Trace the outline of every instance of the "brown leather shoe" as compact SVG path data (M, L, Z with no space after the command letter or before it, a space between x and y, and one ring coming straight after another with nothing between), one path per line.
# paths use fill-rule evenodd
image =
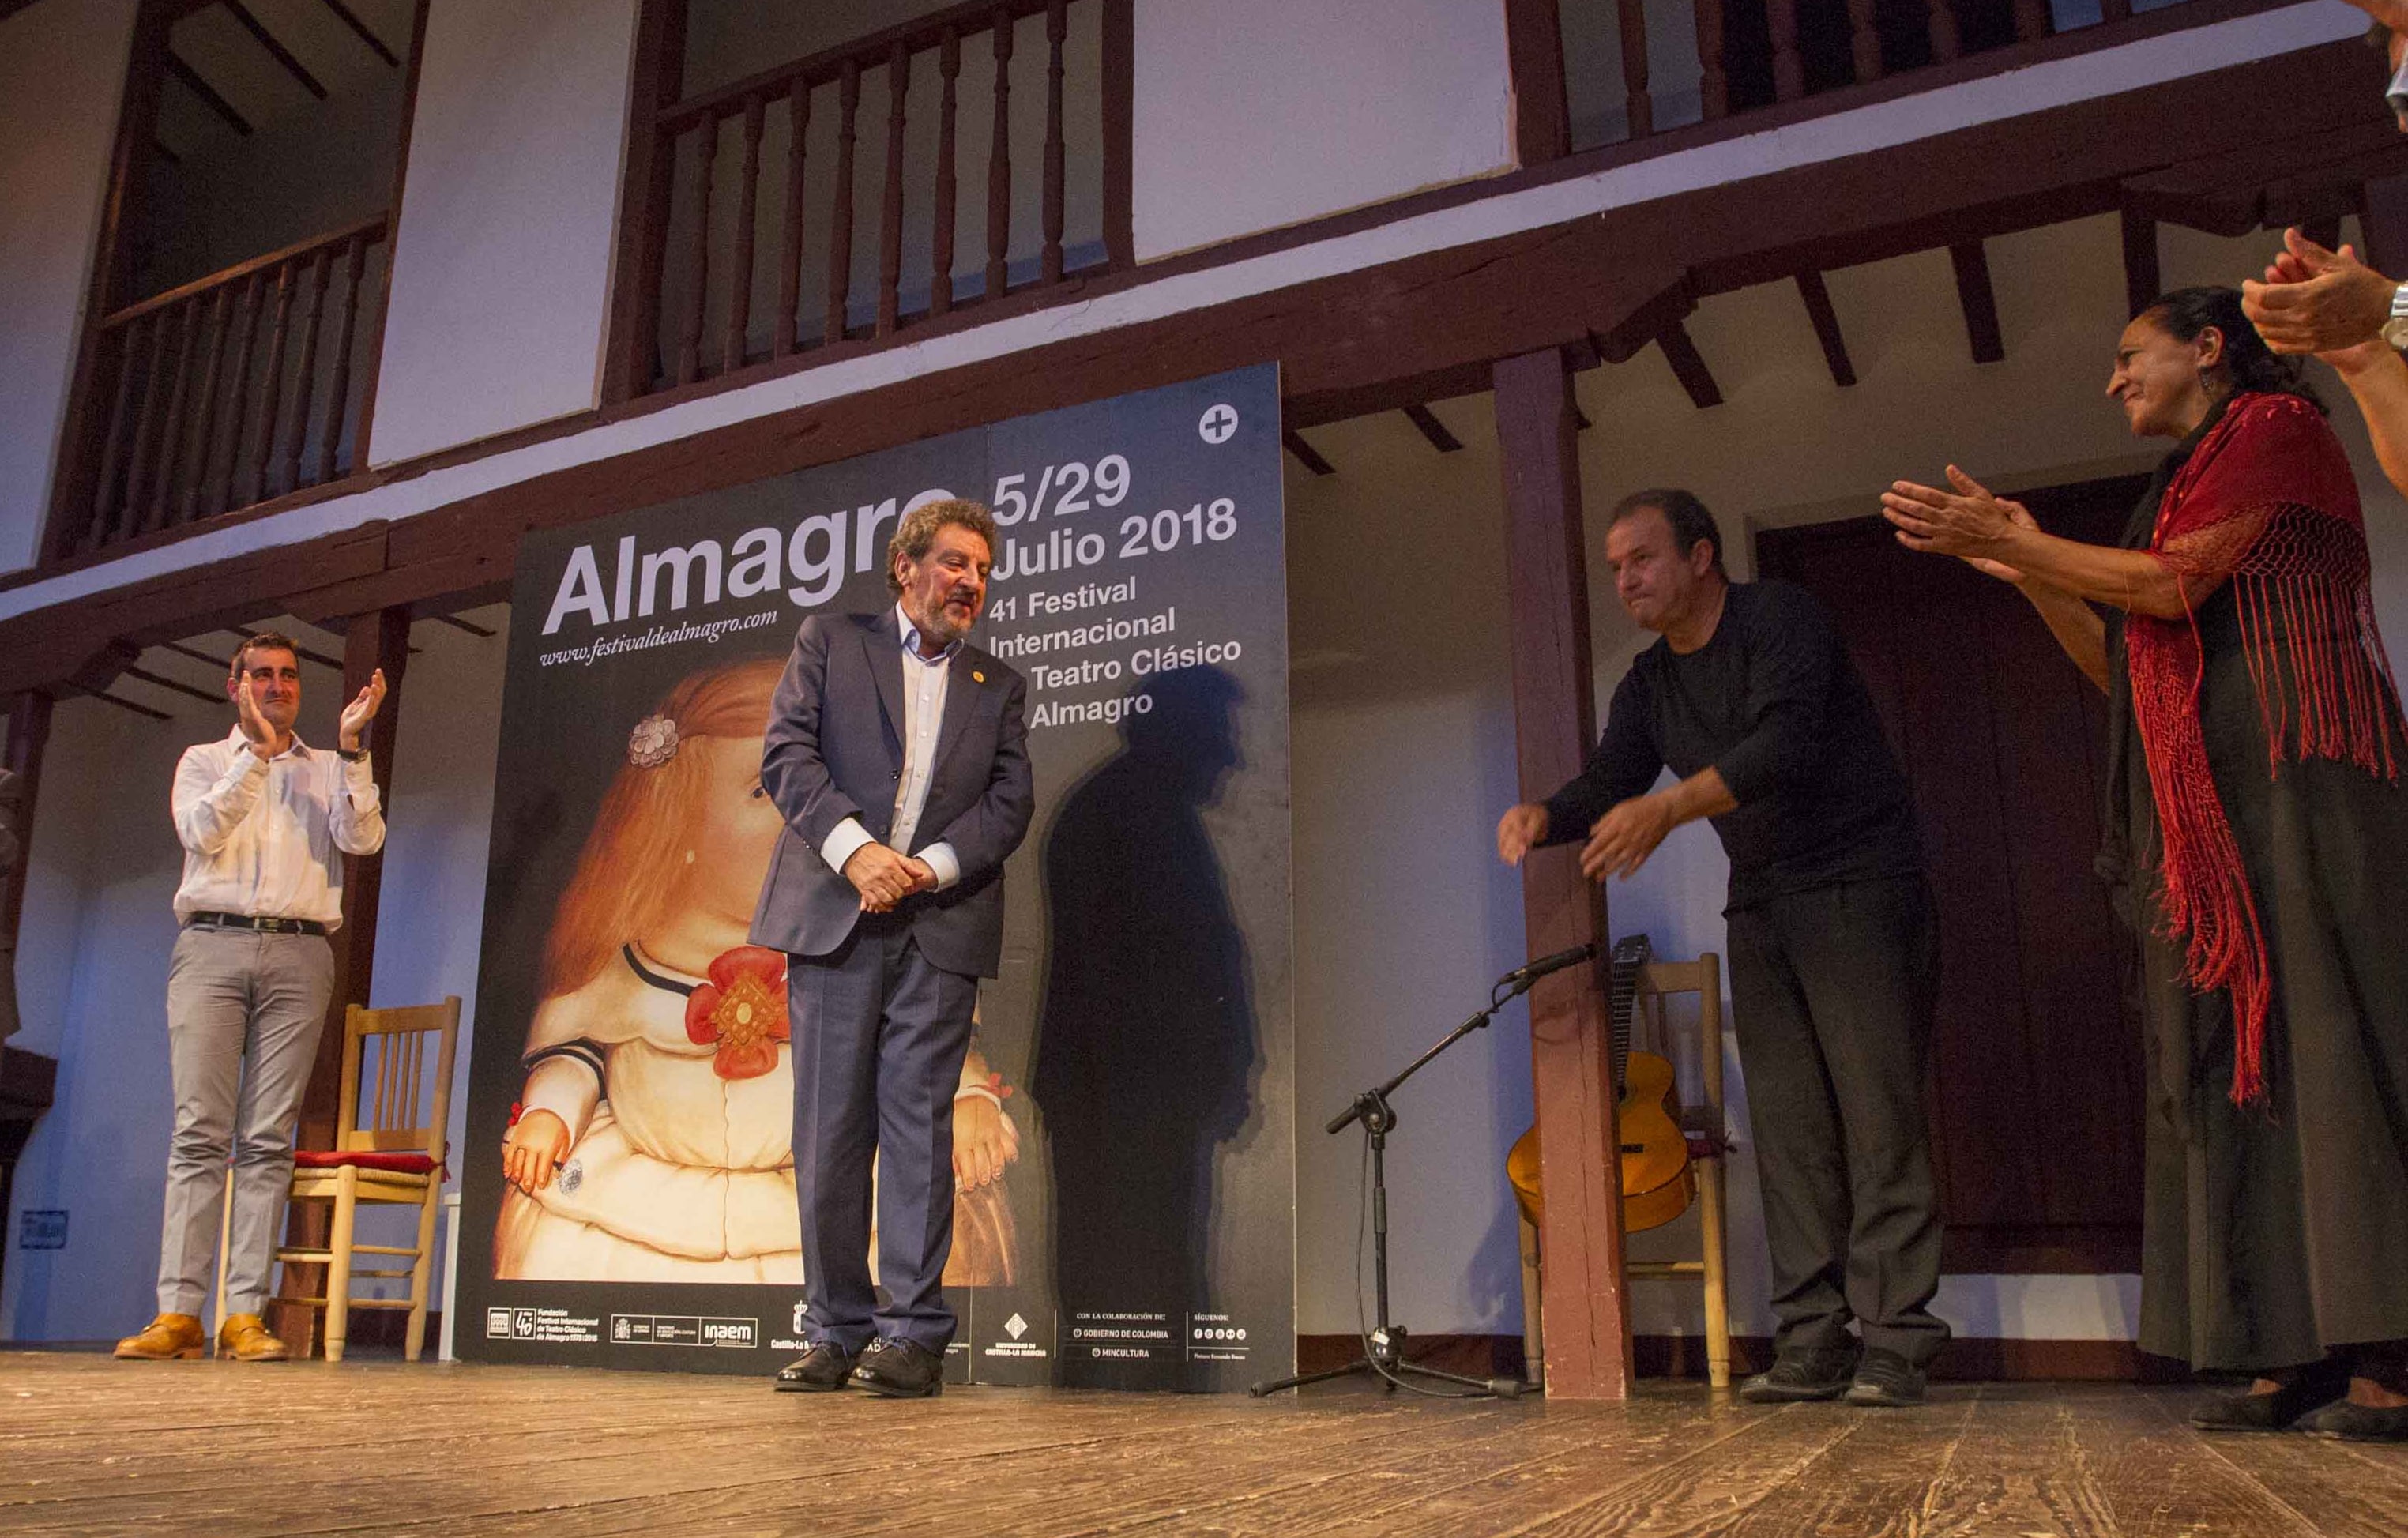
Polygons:
M114 1351L115 1357L122 1359L158 1360L198 1358L208 1339L196 1315L163 1312L138 1333L120 1340Z
M282 1361L288 1359L289 1352L281 1339L267 1330L260 1315L239 1314L227 1315L218 1336L219 1356L245 1362Z

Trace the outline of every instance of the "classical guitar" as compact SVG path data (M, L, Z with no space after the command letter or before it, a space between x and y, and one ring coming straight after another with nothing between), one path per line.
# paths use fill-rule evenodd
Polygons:
M1647 936L1637 934L1615 943L1609 961L1609 997L1622 1192L1626 1231L1641 1231L1671 1222L1694 1200L1696 1184L1686 1139L1677 1122L1674 1066L1661 1056L1629 1050L1639 979L1652 953ZM1517 1140L1508 1157L1508 1174L1525 1215L1537 1224L1541 1208L1538 1136L1535 1126Z

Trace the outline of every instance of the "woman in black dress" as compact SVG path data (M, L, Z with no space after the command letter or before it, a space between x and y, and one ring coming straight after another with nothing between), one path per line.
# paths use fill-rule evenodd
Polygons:
M2408 730L2373 615L2362 517L2345 454L2293 366L2268 352L2229 289L2194 288L2159 298L2124 330L2109 386L2135 434L2177 439L2114 549L2057 539L1951 466L1951 491L1900 482L1882 499L1902 544L1963 559L2021 588L2075 662L2111 697L2111 771L2102 870L2141 933L2150 1068L2141 1342L2143 1350L2257 1377L2248 1393L2202 1406L2192 1418L2207 1430L2308 1430L2358 1439L2408 1440Z

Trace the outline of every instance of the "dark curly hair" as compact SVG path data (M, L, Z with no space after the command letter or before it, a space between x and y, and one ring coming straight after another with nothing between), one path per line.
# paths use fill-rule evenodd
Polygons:
M2230 287L2201 285L2174 290L2150 302L2134 318L2150 320L2178 341L2189 343L2208 328L2215 328L2223 338L2223 357L2217 367L2234 392L2258 392L2288 395L2301 398L2324 413L2327 406L2302 376L2299 363L2272 352L2243 312L2242 293Z

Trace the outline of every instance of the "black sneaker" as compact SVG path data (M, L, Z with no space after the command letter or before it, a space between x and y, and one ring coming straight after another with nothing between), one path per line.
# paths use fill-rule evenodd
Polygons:
M872 1342L863 1353L853 1370L853 1384L879 1396L895 1398L933 1397L941 1392L943 1376L943 1357L906 1339L882 1339Z
M774 1384L778 1392L834 1392L848 1387L855 1358L830 1343L823 1342L810 1346L803 1357L782 1368L776 1374Z
M1771 1369L1744 1380L1737 1393L1742 1401L1758 1403L1777 1403L1830 1401L1848 1391L1855 1363L1853 1354L1834 1351L1796 1352L1779 1357Z
M1868 1347L1843 1396L1847 1404L1862 1407L1905 1407L1923 1404L1926 1395L1926 1373L1897 1352L1879 1347Z

